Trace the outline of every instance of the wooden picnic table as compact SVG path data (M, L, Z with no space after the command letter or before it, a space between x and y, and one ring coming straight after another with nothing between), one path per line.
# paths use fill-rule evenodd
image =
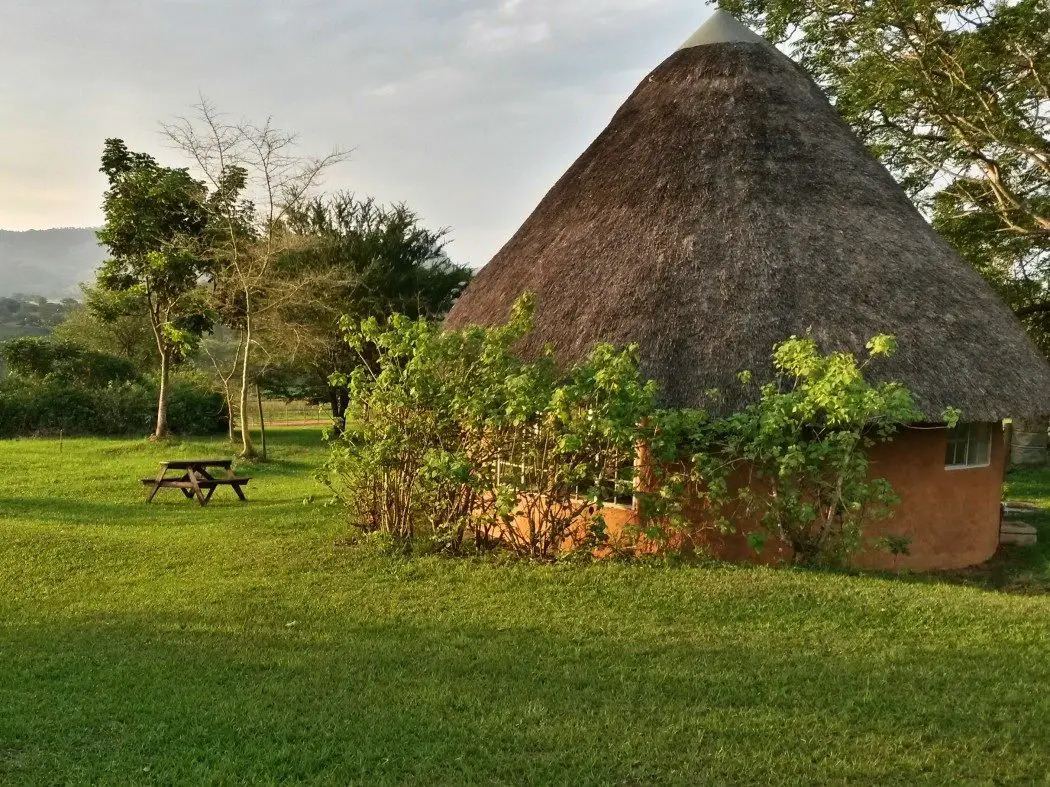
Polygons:
M162 461L157 476L152 479L142 479L142 483L148 487L147 504L152 501L160 489L179 489L187 499L195 498L202 507L209 503L216 489L220 486L230 486L243 503L247 500L241 488L249 483L250 478L236 476L232 470L232 460L224 459L185 459ZM223 477L217 477L209 471L214 469L225 471ZM175 471L177 475L168 477L170 471Z

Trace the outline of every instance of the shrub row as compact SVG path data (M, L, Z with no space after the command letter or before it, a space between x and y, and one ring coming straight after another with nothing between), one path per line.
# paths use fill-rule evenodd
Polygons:
M0 381L0 438L27 436L71 435L94 436L136 436L150 434L155 424L158 391L156 382L150 379L128 382L115 382L103 387L91 387L80 382L54 379L34 379L12 376ZM169 425L174 434L216 434L225 431L227 424L223 399L200 381L190 378L173 380L169 405Z
M50 337L22 337L0 344L0 358L6 367L6 371L23 378L37 380L52 379L73 382L92 388L104 387L112 383L134 382L140 379L140 375L134 363L126 359L84 348L67 341L57 341Z

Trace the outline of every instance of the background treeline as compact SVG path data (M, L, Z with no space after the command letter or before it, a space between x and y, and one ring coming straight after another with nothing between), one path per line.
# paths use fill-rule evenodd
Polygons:
M156 376L143 372L131 360L88 349L68 341L39 337L24 337L0 344L0 354L9 373L0 383L0 437L58 435L140 435L148 432L153 420L158 392ZM203 375L186 372L174 380L169 415L175 430L183 434L204 434L220 432L225 426L225 411L221 398Z
M109 183L103 198L105 222L97 237L109 254L77 302L67 302L48 339L10 343L0 351L11 371L3 389L7 408L0 435L90 431L98 434L153 433L153 437L226 429L245 459L265 455L265 433L258 450L251 429L266 399L300 400L328 407L338 432L348 404L347 387L332 376L377 362L375 348L352 349L343 339L343 323L398 313L440 320L472 276L469 268L453 263L446 253L447 229L431 229L405 204L384 205L350 193L327 194L320 189L324 173L347 157L339 151L318 158L299 154L294 136L268 124L231 123L204 102L191 118L163 127L171 143L184 154L191 167L165 166L148 153L132 151L118 138L104 144L101 169ZM152 398L152 426L144 416L145 403ZM49 362L27 363L34 354Z
M57 302L42 296L16 293L8 296L0 296L0 340L27 335L45 335L67 318L72 310L78 306L76 300L69 298Z

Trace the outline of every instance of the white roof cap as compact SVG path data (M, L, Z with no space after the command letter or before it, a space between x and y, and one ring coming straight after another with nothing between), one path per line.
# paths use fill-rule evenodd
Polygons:
M721 10L716 10L711 16L679 49L685 49L712 44L739 42L746 43L756 43L769 45L766 40L742 24L733 16Z

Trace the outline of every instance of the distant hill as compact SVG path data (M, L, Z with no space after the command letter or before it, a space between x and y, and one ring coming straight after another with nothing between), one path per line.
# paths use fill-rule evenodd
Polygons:
M91 280L96 269L106 259L106 251L97 244L94 228L60 228L45 230L35 230L20 232L0 230L0 296L18 293L40 295L55 298L79 295L79 283Z

